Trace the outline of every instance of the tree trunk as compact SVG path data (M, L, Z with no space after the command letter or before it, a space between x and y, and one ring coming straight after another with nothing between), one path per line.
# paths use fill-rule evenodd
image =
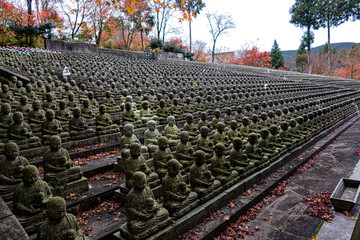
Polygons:
M216 41L215 39L213 43L212 54L212 61L214 64L215 56L215 47Z
M330 60L331 56L330 57L331 53L331 49L330 38L330 24L329 20L330 22L329 18L327 23L328 31L328 67L327 72L328 70L328 75L330 75L331 69L331 64Z
M189 33L190 45L189 49L191 53L192 50L192 38L191 25L191 21L189 21Z
M311 74L312 72L311 59L311 55L310 57L311 51L311 44L309 36L310 34L310 28L309 26L307 32L308 36L307 38L308 42L307 40L308 56L308 73Z
M143 37L143 30L142 28L140 32L141 38L141 50L144 50Z
M28 16L29 14L28 19L28 24L29 28L31 25L33 28L32 17L31 19L32 11L32 0L27 0L27 4ZM30 44L28 44L32 47L34 46L35 42L35 38L34 33L31 33L30 36Z

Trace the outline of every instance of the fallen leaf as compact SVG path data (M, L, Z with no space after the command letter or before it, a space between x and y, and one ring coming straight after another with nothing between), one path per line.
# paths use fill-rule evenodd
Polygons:
M224 220L228 221L230 219L228 218L230 217L226 216L225 215Z
M256 230L260 230L260 226L255 226L254 229Z

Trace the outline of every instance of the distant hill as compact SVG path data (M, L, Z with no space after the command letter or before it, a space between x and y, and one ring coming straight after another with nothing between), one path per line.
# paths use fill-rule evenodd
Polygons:
M285 59L285 65L290 67L291 68L295 67L295 58L297 51L298 50L285 50L287 51L282 51L282 53ZM342 42L340 43L331 43L331 49L336 48L336 50L340 50L345 47L345 48L350 49L354 43L355 42ZM322 51L325 44L323 44L323 45L311 48L311 51L314 53L318 53ZM360 43L358 43L357 44L360 48Z

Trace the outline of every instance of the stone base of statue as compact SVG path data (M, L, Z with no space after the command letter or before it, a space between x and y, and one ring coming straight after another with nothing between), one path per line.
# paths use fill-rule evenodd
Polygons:
M126 201L126 196L130 189L126 187L125 183L124 183L120 185L120 189L115 190L115 197L118 202L125 203ZM152 192L153 192L154 196L155 199L159 199L162 195L162 188L161 190L162 185L160 184L159 184L153 188L151 188Z
M240 177L239 177L237 172L236 171L232 171L231 178L232 179L228 181L224 184L222 184L224 190L225 189L226 189L230 187L236 183L240 180Z
M71 135L70 133L71 137L71 138L73 141L78 140L84 140L82 139L86 140L91 138L95 138L93 137L97 134L96 133L95 131L91 132L90 131L88 132L77 135Z
M199 199L191 203L188 203L184 206L178 211L170 214L173 219L177 219L183 216L199 205L200 201ZM195 194L193 193L197 194L195 192L191 192L190 194Z
M150 237L160 230L164 228L169 225L170 225L171 221L171 218L169 217L160 222L158 222L148 229L142 233L136 234L131 233L129 229L128 228L128 224L126 223L122 225L121 224L120 231L116 233L113 235L116 239L129 240L136 240L145 239Z
M93 137L89 138L80 140L72 141L73 145L72 148L82 147L87 146L94 145L98 143L98 138L96 137Z
M221 185L221 182L217 180L215 180L213 186L212 185L212 190L202 195L198 193L199 199L201 204L202 203L206 202L216 196L222 192L223 188Z
M88 190L89 188L88 178L83 177L75 181L59 186L56 188L51 187L52 194L55 196L60 196L64 197L70 194L71 193L78 193L83 192Z
M101 135L98 136L99 140L100 143L104 143L107 142L105 143L114 142L120 142L121 137L121 133L119 132L115 132L117 133L112 133Z
M13 142L17 144L18 145L20 150L32 148L36 148L41 146L40 139L37 137L33 137L32 136L31 141L25 140L9 140L9 142Z

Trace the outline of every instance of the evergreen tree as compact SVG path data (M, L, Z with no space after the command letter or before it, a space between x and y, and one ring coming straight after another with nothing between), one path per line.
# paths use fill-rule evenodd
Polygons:
M297 71L302 72L306 72L306 68L308 64L308 60L306 54L307 53L306 49L306 45L304 41L301 41L301 43L297 52L296 57L296 61L295 59L296 65L296 67Z
M327 28L328 36L328 43L329 47L327 48L328 58L328 74L330 74L331 70L331 63L330 58L331 54L330 49L331 51L330 38L330 28L338 26L343 23L348 19L348 16L347 11L349 7L348 2L348 0L317 0L318 19L319 25L320 26L324 28Z
M284 58L280 49L276 41L275 39L270 54L270 56L272 59L271 61L273 66L277 69L285 67L284 66L284 62L285 64Z
M305 28L306 28L306 37L303 39L306 40L306 44L308 52L308 71L311 75L311 63L310 59L311 49L311 44L313 40L313 36L311 33L311 29L318 30L319 26L317 19L317 9L316 3L312 0L296 0L294 4L290 9L291 18L290 23L291 23L298 27Z

